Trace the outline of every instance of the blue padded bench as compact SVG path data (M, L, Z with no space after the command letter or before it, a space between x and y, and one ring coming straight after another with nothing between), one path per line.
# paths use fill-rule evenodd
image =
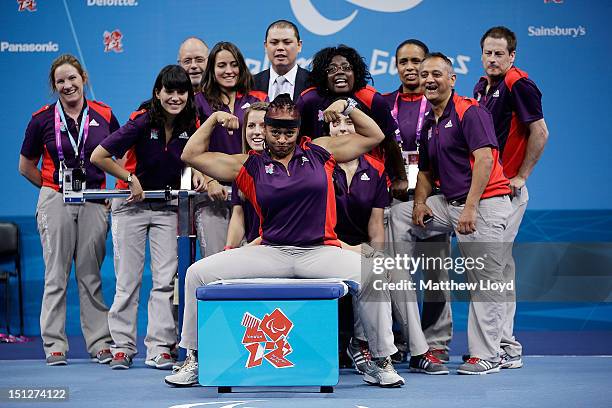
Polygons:
M346 294L347 288L342 282L309 283L292 280L299 283L259 284L248 283L216 284L199 287L196 293L198 301L198 339L199 381L200 385L218 387L218 392L231 392L231 386L319 386L322 392L332 392L339 379L338 350L338 299Z

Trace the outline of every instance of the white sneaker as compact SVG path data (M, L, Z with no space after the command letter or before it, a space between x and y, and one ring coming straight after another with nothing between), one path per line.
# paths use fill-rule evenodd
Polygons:
M187 357L183 366L176 371L172 374L165 377L165 382L169 385L175 387L187 387L192 386L198 384L198 364L197 357L189 353Z
M387 388L395 387L399 387L405 384L404 379L398 374L394 368L390 357L385 357L387 358L370 361L366 368L363 380L369 384Z

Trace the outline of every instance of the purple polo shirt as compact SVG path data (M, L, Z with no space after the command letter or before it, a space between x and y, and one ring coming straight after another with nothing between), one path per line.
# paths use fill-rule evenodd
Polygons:
M260 91L252 91L245 95L237 94L234 106L234 114L239 120L240 127L234 130L231 136L226 129L220 126L215 126L210 137L209 152L220 152L228 154L238 154L242 153L242 127L244 115L244 111L253 103L266 100L267 94ZM202 92L199 92L195 98L198 115L202 123L211 115L216 111L210 105ZM231 113L227 106L223 106L223 112Z
M231 203L232 207L237 205L242 206L244 215L245 238L248 243L260 236L260 222L259 217L252 204L247 200L240 197L239 189L235 181L232 185Z
M301 120L300 135L311 135L314 140L321 136L325 136L324 125L323 112L339 95L324 95L319 93L316 88L312 87L303 91L296 104L301 116ZM367 86L349 95L359 103L359 109L375 120L385 135L385 138L395 140L397 126L392 116L389 108L383 96L370 86ZM385 163L385 155L381 148L377 146L371 153L375 157ZM387 167L387 171L393 179L392 169Z
M196 130L195 126L191 129L184 130L176 129L170 140L166 144L164 126L152 126L149 112L145 110L133 112L128 122L112 134L100 144L112 155L117 158L121 158L127 153L125 168L137 176L144 190L157 190L164 189L168 186L175 189L180 187L181 170L185 167L180 157L189 138ZM117 183L117 188L127 188L127 184L120 179Z
M29 159L38 159L43 156L41 169L42 175L42 185L59 191L59 164L58 151L55 138L55 103L45 106L33 114L26 130L21 150L21 154ZM84 147L85 151L86 188L91 189L106 188L106 180L104 172L90 163L90 156L94 149L110 134L119 128L119 124L110 107L101 102L85 100L89 108L89 133ZM79 160L74 151L67 131L61 131L61 143L66 166L74 168L79 167ZM65 114L68 129L73 137L78 138L79 128L74 120ZM79 126L83 118L84 107L78 118ZM79 152L83 149L81 140Z
M342 168L337 164L334 170L334 184L336 196L337 223L335 230L339 239L351 245L357 245L369 241L368 225L371 214L373 208L384 208L390 204L390 200L386 174L384 170L384 164L378 160L368 155L363 155L358 158L358 165L349 187L346 174Z
M506 175L510 178L516 176L525 156L529 132L528 125L543 118L543 114L541 100L542 94L533 81L529 78L527 73L513 66L499 82L491 86L487 93L486 89L488 82L486 77L482 77L474 87L474 96L479 103L491 112L500 149L502 162Z
M463 199L467 196L471 185L474 160L472 152L480 148L487 147L492 148L493 164L489 181L480 199L501 195L510 194L509 181L503 174L503 170L499 160L496 137L491 114L486 110L479 106L475 100L459 96L454 91L443 113L437 121L432 110L426 115L421 136L421 153L419 157L419 169L425 171L432 171L434 180L439 180L441 192L447 200Z
M416 133L419 114L420 110L421 102L424 97L422 94L413 94L401 93L399 89L393 92L382 95L392 112L397 100L397 123L402 141L402 149L405 151L413 151L417 149L416 140ZM427 100L424 114L431 109L431 105Z
M336 224L336 205L332 175L336 162L329 152L323 148L310 142L309 137L303 137L301 145L297 146L287 168L279 162L272 159L266 152L258 153L252 151L237 176L236 183L245 196L252 204L261 221L262 243L268 245L281 245L304 246L327 245L340 246L334 228Z

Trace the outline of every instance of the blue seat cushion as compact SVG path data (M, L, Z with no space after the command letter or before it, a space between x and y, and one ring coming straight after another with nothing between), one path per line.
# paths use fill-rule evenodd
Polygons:
M225 285L221 284L204 286L200 287L196 290L196 296L198 300L274 300L297 299L336 299L342 297L345 291L345 287L340 283L307 283L302 284L231 284Z

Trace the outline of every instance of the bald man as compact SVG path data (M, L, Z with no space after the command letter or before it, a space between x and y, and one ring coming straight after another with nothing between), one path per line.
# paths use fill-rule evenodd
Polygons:
M178 64L182 66L188 73L195 93L201 91L201 82L207 62L209 51L207 44L202 40L196 37L189 37L181 44L178 53Z

